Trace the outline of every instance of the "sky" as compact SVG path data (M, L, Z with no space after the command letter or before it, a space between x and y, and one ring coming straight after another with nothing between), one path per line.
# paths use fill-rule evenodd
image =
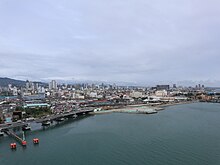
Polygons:
M0 77L8 77L20 79L24 79L48 81L52 79L58 80L81 81L91 80L109 82L124 82L143 85L148 85L160 83L194 83L201 82L207 85L213 86L220 85L220 75L218 71L220 70L220 0L214 0L131 0L41 0L0 0Z

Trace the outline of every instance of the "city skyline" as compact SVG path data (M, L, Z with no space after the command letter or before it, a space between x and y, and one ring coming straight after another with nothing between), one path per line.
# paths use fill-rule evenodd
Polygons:
M95 81L120 82L125 82L143 85L149 85L159 83L200 83L209 86L218 86L220 79L217 71L219 68L218 63L220 62L218 45L219 41L219 32L220 22L218 16L220 12L218 9L220 2L214 0L209 2L193 0L176 1L170 0L165 2L161 0L153 1L136 0L120 1L90 1L86 0L80 1L53 1L49 0L29 1L25 0L19 1L0 1L0 49L1 64L0 77L8 77L25 80L25 79L51 81L49 80L86 81L91 80Z
M219 88L219 86L214 86L206 85L209 83L206 81L181 81L177 84L173 82L167 83L165 83L161 81L156 82L152 84L138 84L126 82L119 82L101 81L95 81L89 80L81 81L77 80L77 81L61 79L55 80L55 79L39 81L41 80L32 80L32 79L20 80L7 77L0 77L0 86L3 85L4 87L10 85L14 84L16 86L24 86L25 81L26 82L29 82L39 84L44 84L43 87L46 84L49 84L49 88L55 88L55 86L60 85L70 85L79 84L84 85L82 84L95 85L113 85L120 86L147 87L154 87L158 85L163 85L165 84L170 86L183 87L193 87L200 86ZM218 82L215 83L218 84ZM24 85L21 85L22 84Z

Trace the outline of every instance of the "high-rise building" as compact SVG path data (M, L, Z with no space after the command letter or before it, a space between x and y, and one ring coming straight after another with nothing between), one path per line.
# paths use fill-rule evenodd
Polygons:
M49 89L52 90L57 90L57 82L54 80L52 80L49 84Z
M34 85L34 83L30 81L27 80L26 83L26 93L32 93L33 94L35 90Z

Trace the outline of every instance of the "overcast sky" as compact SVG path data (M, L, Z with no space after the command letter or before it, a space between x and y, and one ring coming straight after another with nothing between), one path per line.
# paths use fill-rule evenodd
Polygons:
M21 79L44 80L54 79L81 80L90 80L120 82L130 82L138 84L149 84L158 82L163 83L199 81L203 81L215 86L220 79L220 0L214 0L99 0L0 0L0 77L9 77Z

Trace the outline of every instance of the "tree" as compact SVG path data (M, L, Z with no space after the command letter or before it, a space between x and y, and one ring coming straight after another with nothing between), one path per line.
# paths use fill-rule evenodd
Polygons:
M16 111L24 111L24 108L20 106L17 106L15 110Z

